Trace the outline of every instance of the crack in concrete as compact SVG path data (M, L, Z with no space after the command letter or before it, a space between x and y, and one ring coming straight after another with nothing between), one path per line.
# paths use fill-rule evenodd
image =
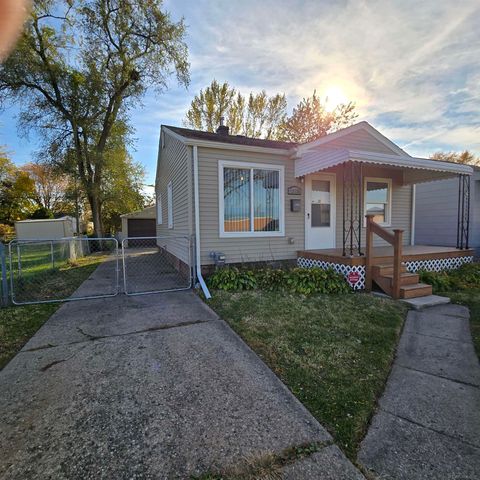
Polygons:
M69 357L62 359L53 361L45 365L39 369L42 373L48 370L54 366L58 364L63 363L71 359L76 356L79 352L83 350L88 345L84 345L84 346L80 348L71 355Z
M400 363L396 363L398 367L402 368L423 374L430 376L439 378L443 380L447 380L452 382L471 387L478 389L480 389L479 385L464 381L452 378L438 374L436 374L404 365Z
M410 423L419 427L438 434L468 445L473 448L480 450L480 445L476 445L462 438L455 436L449 434L444 431L433 428L420 423L392 412L380 406L380 410L390 415Z
M86 332L79 327L76 327L78 331L88 339L86 340L81 340L63 344L48 344L20 351L19 353L24 353L47 349L80 344L87 342L91 342L110 338L121 337L164 330L169 330L169 329L185 327L200 324L207 323L211 320L198 320L194 321L184 322L180 324L168 324L154 327L150 327L145 329L117 334L107 335L93 335Z

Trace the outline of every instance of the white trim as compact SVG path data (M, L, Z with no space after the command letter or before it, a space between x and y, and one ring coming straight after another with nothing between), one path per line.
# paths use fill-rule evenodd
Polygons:
M194 146L208 148L212 148L259 153L265 153L289 157L293 155L295 147L285 149L238 144L230 143L226 143L219 141L212 141L189 138L180 135L176 133L164 126L161 128L170 135L188 146Z
M172 182L171 180L168 184L167 189L167 203L168 223L168 227L169 229L173 229L174 225L173 214L173 187Z
M220 238L235 238L276 237L281 237L285 236L285 197L284 192L285 188L284 171L284 166L280 165L220 160L218 163L218 184L219 206L219 234ZM224 232L224 167L241 168L250 169L252 174L253 169L271 170L279 172L279 201L280 205L279 220L279 231L273 232L266 231L230 232ZM254 206L253 201L250 201L251 207L250 218L253 219L254 215ZM253 182L250 180L250 198L253 199ZM251 222L251 228L254 229L254 222Z
M363 198L364 200L363 204L364 222L364 226L366 226L366 218L367 194L367 183L370 182L387 183L388 187L387 192L387 207L385 211L386 217L386 221L382 223L378 223L378 225L386 227L390 227L392 223L392 178L368 177L364 177L363 194ZM372 202L375 203L384 203L382 202Z
M309 212L311 217L311 179L326 177L328 178L333 186L333 194L331 191L331 224L330 226L333 230L333 246L323 246L317 248L335 248L336 244L336 234L337 218L336 214L337 198L337 177L336 173L318 173L309 175L304 181L305 189L304 214L305 236L305 249L316 249L309 244L310 240L310 223L307 215Z
M160 191L156 199L157 201L156 207L157 225L162 225L163 223L163 217L162 204L161 193Z
M382 134L367 122L363 121L332 133L325 135L325 136L311 142L298 146L296 150L300 153L315 147L326 144L331 141L360 130L364 130L394 152L401 156L410 156L406 152L397 145Z

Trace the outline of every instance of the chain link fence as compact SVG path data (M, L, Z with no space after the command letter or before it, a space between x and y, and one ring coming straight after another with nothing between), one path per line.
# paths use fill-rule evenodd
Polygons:
M9 245L10 294L12 302L17 305L104 297L117 295L119 288L118 241L112 238L97 238L76 237L52 240L13 240Z
M128 295L134 295L190 289L192 284L191 259L192 255L190 238L185 236L169 236L167 237L141 237L125 238L122 242L124 292Z

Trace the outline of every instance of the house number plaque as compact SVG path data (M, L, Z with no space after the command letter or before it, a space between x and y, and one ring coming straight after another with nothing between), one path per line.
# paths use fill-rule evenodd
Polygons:
M288 195L302 195L301 188L297 186L289 186L287 190Z

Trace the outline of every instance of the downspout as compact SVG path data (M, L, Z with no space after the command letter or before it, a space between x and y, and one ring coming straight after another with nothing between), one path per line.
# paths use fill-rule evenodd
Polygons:
M199 197L198 168L198 149L197 145L193 145L193 166L194 188L194 199L195 221L195 253L196 275L206 299L210 299L211 295L201 273L200 244L200 232Z
M410 244L411 246L415 245L415 225L416 203L416 184L412 184L412 190L411 211L411 219L410 240Z

